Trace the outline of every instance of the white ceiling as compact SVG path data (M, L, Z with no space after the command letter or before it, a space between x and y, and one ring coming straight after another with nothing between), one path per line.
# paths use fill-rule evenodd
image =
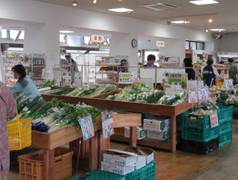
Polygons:
M115 14L122 15L145 20L156 22L165 23L170 20L186 19L192 22L190 24L182 25L188 27L203 30L207 28L225 28L230 32L234 31L238 31L238 0L217 0L221 3L212 5L198 6L189 3L189 0L98 0L98 4L92 4L92 0L78 0L78 8L100 12L111 14ZM152 4L155 3L165 3L177 6L178 7L170 9L166 9L159 11L148 10L142 6L145 4ZM72 6L72 0L35 0L39 1L56 4L66 6ZM131 8L135 11L131 14L125 13L113 13L106 10L112 8L117 8L119 7ZM207 23L209 18L213 18L214 22L211 24Z

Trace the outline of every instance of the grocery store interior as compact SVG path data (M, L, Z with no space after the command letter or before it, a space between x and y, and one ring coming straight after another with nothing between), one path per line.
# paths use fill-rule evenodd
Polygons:
M238 176L238 26L238 0L0 0L0 180L158 180L236 180Z

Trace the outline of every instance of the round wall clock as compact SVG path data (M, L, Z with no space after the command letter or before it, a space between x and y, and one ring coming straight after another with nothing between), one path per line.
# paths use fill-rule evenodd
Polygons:
M136 39L132 39L131 44L132 47L135 48L137 47L138 43Z

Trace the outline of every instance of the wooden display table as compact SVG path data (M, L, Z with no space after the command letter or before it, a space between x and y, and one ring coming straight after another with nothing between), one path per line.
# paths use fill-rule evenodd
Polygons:
M37 131L32 131L32 147L46 150L45 159L44 157L46 175L45 180L54 180L54 164L55 166L54 157L55 149L64 145L75 141L79 141L83 136L80 128L74 127L68 127L61 129L57 130L51 133L45 133ZM110 147L110 142L108 145L108 139L104 140L102 136L101 125L101 120L98 120L94 127L95 132L95 136L89 140L90 147L89 150L89 165L91 170L97 169L101 158L102 152L106 149ZM141 114L128 113L130 114L113 114L113 128L119 128L127 126L131 128L131 145L136 146L137 141L136 140L136 127L141 125Z
M139 146L140 145L144 145L156 148L167 150L174 152L176 151L176 117L180 114L187 111L193 107L193 105L188 103L183 103L175 106L163 105L146 104L130 102L114 101L103 99L94 98L72 97L67 96L47 95L46 94L42 96L47 100L51 100L54 98L56 98L68 103L78 104L79 103L83 103L96 107L103 109L112 110L122 110L126 112L141 113L146 113L154 115L165 116L170 117L171 121L170 126L171 124L171 139L170 143L160 142L162 141L156 140L146 140L138 141ZM114 139L119 140L117 139L122 140L126 138L121 137L114 137Z

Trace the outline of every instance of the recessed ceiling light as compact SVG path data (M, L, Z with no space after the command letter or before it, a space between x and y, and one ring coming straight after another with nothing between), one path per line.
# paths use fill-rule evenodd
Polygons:
M173 24L186 24L190 23L190 21L184 20L177 20L175 21L169 21Z
M128 12L133 12L134 10L126 8L121 7L123 8L118 8L108 9L108 11L117 12L121 13Z
M218 4L219 2L215 0L191 0L190 3L197 5L207 5L214 4Z
M205 32L209 32L209 30L207 29L205 29Z
M97 0L93 0L93 4L96 4L97 2Z
M222 32L226 30L222 28L213 28L215 29L210 29L210 31L215 32Z
M60 30L60 33L67 34L74 33L74 31L66 30Z
M76 0L73 0L72 6L76 7L78 5Z
M210 18L208 21L210 23L214 22L212 21L214 20Z

